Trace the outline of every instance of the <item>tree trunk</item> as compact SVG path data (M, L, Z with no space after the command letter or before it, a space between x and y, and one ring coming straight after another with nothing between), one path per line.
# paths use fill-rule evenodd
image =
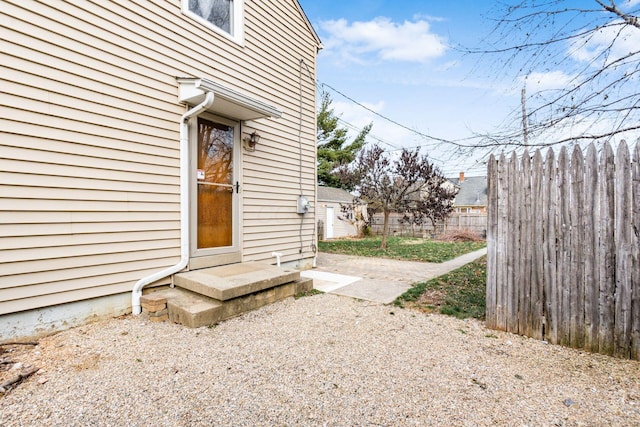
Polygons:
M389 220L390 212L384 209L383 213L384 217L383 228L382 239L380 248L382 249L386 249L387 238L389 231Z

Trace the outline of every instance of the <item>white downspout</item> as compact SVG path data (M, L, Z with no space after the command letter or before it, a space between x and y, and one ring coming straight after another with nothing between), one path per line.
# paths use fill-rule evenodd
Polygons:
M140 301L142 294L142 287L173 274L183 269L187 266L189 260L190 244L189 235L190 231L189 216L189 166L188 121L191 117L196 116L212 106L214 99L214 92L207 92L204 101L186 112L181 118L180 125L180 220L181 258L178 264L172 266L148 276L142 278L136 282L132 291L132 314L139 315L142 311Z

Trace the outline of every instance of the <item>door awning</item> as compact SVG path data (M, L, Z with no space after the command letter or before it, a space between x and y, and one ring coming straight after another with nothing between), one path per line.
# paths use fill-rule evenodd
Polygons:
M270 117L275 118L280 118L283 113L277 108L257 99L244 94L218 83L206 79L198 78L178 78L179 88L178 96L180 101L191 105L197 105L203 101L206 93L210 92L214 94L214 101L212 106L208 111L221 116L237 120L251 120Z

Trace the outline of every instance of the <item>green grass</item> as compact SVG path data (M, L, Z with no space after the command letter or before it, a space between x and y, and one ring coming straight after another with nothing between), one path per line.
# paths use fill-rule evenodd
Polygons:
M446 242L427 240L416 238L388 237L386 250L380 249L381 237L376 236L362 239L350 239L326 241L319 242L319 250L322 252L351 255L389 258L393 259L440 263L457 257L466 253L480 249L486 246L486 242Z
M321 291L316 289L311 289L311 290L297 294L294 295L294 298L297 299L321 294L325 293Z
M412 308L427 312L436 312L461 318L475 318L483 320L485 316L486 262L486 256L444 275L425 282L418 283L395 300L394 304L399 307Z

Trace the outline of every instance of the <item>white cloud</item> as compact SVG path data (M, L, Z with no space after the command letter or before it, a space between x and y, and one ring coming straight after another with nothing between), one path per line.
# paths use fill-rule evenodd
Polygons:
M447 21L447 19L443 17L430 15L422 14L415 14L413 17L414 20L424 20L434 22L443 22Z
M626 9L634 7L639 4L640 4L640 0L626 0L622 5L622 7Z
M392 124L387 121L382 119L372 112L352 103L340 102L333 102L332 106L335 112L343 122L339 125L349 127L349 137L352 138L356 136L360 129L373 122L373 127L368 137L368 141L379 144L386 149L391 149L390 144L396 148L409 145L416 137L409 131ZM379 101L375 103L367 102L361 102L362 105L375 112L383 115L385 105L384 101ZM357 129L350 128L346 123L357 128Z
M422 63L441 56L446 52L447 46L443 38L431 32L430 25L426 20L406 21L402 23L396 23L385 17L379 17L367 22L356 21L351 23L344 19L326 21L320 22L320 28L329 35L324 37L325 53L337 55L341 59L349 62L368 63L372 55L379 60L388 61L398 61Z
M603 65L604 57L599 55L608 50L606 60L610 63L632 52L637 52L640 41L640 32L637 28L629 26L612 26L610 25L597 31L590 36L575 42L570 46L569 53L572 58L580 62L594 62L594 66L598 67ZM617 23L622 24L622 21L611 22L611 24ZM633 0L639 4L640 0Z
M361 129L373 121L375 115L356 104L338 101L331 104L334 109L334 112L345 122L358 128ZM380 101L374 104L374 103L361 102L361 104L370 109L378 113L382 111L384 107L384 101ZM357 130L350 129L350 133L352 136L356 136Z

